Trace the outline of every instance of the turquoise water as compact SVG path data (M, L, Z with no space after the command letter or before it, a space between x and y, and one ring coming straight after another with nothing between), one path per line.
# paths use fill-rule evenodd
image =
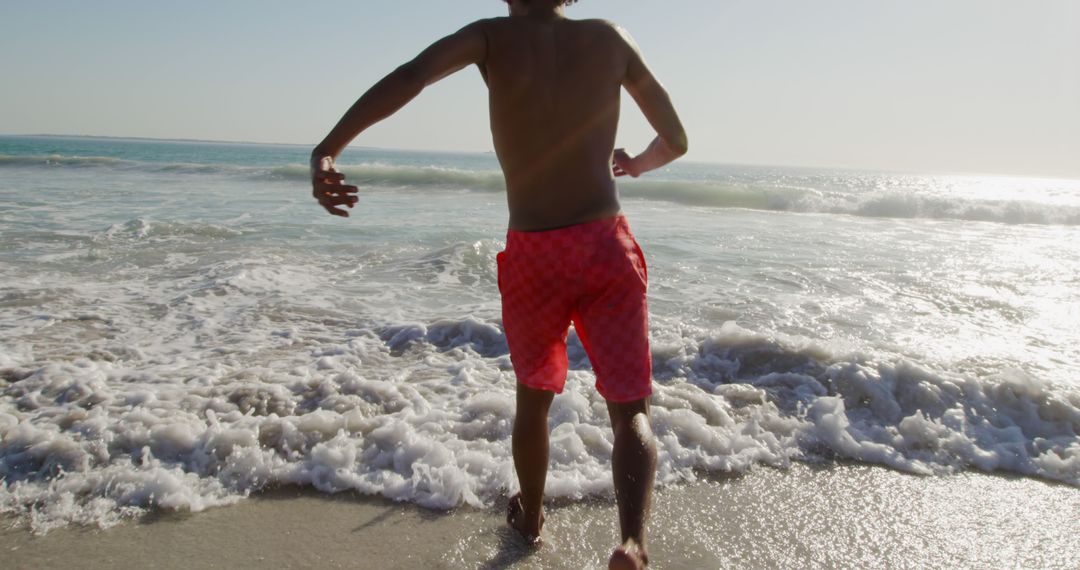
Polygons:
M502 183L494 156L353 149L341 158L348 176L363 189L350 219L330 218L311 200L304 163L309 149L297 146L70 138L0 137L0 433L0 509L27 514L40 530L74 521L107 524L150 508L195 510L233 502L270 484L297 483L329 491L353 489L438 508L488 504L515 484L509 450L514 382L500 322L494 258L504 245L506 217ZM681 164L619 186L625 211L650 263L650 303L661 483L677 484L707 472L744 472L758 465L847 458L929 475L967 469L1010 472L1080 485L1080 199L1079 181ZM571 336L568 389L553 404L550 494L569 498L610 494L610 429L581 345Z

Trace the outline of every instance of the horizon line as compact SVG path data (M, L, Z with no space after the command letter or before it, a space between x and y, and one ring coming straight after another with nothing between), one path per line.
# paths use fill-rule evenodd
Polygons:
M1080 181L1080 173L1073 175L1064 175L970 172L919 171L882 168L762 163L739 163L697 160L682 160L683 164L698 164L716 166L820 170L831 170L885 174L937 176L1017 178L1069 181ZM124 140L148 142L166 142L268 146L315 147L315 143L296 143L188 138L170 138L139 136L39 133L0 133L0 137L97 139L110 140ZM438 154L479 155L494 155L494 150L475 151L382 147L362 145L351 145L347 148L368 150L406 152L420 152Z

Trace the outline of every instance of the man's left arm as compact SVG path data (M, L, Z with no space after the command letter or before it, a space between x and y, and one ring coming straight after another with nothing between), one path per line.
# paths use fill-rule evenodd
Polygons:
M400 66L373 86L356 101L312 153L311 160L313 195L330 214L347 217L349 212L337 206L352 207L358 199L352 195L357 191L356 187L343 184L344 176L335 169L334 160L352 140L367 128L393 114L414 98L427 86L471 64L482 64L486 57L487 43L482 22L476 22L434 43L412 60Z

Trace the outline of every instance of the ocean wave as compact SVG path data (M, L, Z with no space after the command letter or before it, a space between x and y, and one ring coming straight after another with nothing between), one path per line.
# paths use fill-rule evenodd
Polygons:
M259 181L272 180L286 180L305 182L309 181L309 167L302 164L291 164L275 166L250 166L223 164L149 162L108 157L49 155L19 156L0 155L0 167L45 167L106 168L155 173L222 175L244 177ZM494 171L472 171L433 166L401 166L378 163L344 165L340 167L352 184L390 188L426 188L459 189L498 192L505 189L502 173Z
M501 173L493 171L473 171L431 166L402 166L373 163L369 164L338 166L346 176L349 184L394 188L433 188L498 192L505 191L504 179ZM301 165L288 165L272 169L268 175L272 177L307 182L310 176L308 167Z
M307 343L288 330L290 353L249 366L156 355L157 364L134 365L139 353L107 355L100 349L82 359L0 369L0 511L26 516L38 532L69 523L109 525L152 509L194 511L234 502L253 492L283 484L307 485L325 492L352 490L441 509L463 505L486 506L516 485L510 448L515 382L500 323L471 317L423 322L399 322L352 329L339 341L324 339ZM1080 395L1016 371L989 378L962 377L902 360L882 360L784 341L727 324L719 330L674 333L655 343L653 417L659 452L659 482L665 485L694 480L699 472L744 472L761 463L781 467L794 461L859 460L928 476L969 468L1017 473L1080 485ZM568 385L551 407L551 462L547 492L556 498L611 494L610 456L612 441L607 413L578 340L571 334Z
M816 214L837 214L876 218L956 220L1021 224L1056 225L1080 225L1080 207L1043 203L1027 200L984 199L960 198L899 190L871 190L847 193L825 192L811 188L780 185L719 184L702 182L660 181L633 181L619 184L621 196L652 200L662 200L690 206L721 208L732 208Z
M0 155L0 167L91 168L106 168L118 170L158 173L196 174L246 174L266 169L220 164L151 162L100 156L53 155Z
M92 156L68 156L67 155L0 155L0 167L7 166L80 166L88 167L93 166L113 167L127 165L148 164L110 157Z
M227 227L222 225L192 222L161 221L141 218L136 218L125 223L111 225L99 234L93 236L94 241L101 243L108 242L131 242L168 240L175 238L228 239L243 235L242 231Z
M667 201L690 206L849 215L863 217L980 221L1010 224L1080 225L1080 206L1018 198L982 198L899 188L894 184L862 182L865 188L851 188L851 180L837 180L835 176L821 176L819 190L811 179L790 185L785 176L777 175L777 179L756 182L667 180L655 178L619 181L620 196L638 199ZM259 181L280 180L302 183L308 181L309 171L306 165L252 166L214 164L143 162L109 157L44 155L38 156L0 156L0 166L106 168L170 174L221 175ZM505 191L504 177L497 171L468 170L431 166L414 166L369 163L340 166L350 183L369 188L465 190L487 192Z

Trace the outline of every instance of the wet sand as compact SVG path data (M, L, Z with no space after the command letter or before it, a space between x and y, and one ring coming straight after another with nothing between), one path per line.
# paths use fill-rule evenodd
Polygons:
M650 546L655 568L902 568L981 567L1080 568L1080 489L1033 479L971 473L942 477L917 477L875 466L846 464L821 467L798 464L787 470L759 468L743 476L719 477L658 490L655 502ZM531 553L504 527L501 504L489 509L460 508L448 513L352 494L324 495L307 489L287 488L261 494L234 506L193 513L159 513L107 529L69 527L34 537L19 520L8 517L0 534L0 558L5 568L499 568L575 569L603 567L617 534L613 502L601 499L549 505L544 547Z

